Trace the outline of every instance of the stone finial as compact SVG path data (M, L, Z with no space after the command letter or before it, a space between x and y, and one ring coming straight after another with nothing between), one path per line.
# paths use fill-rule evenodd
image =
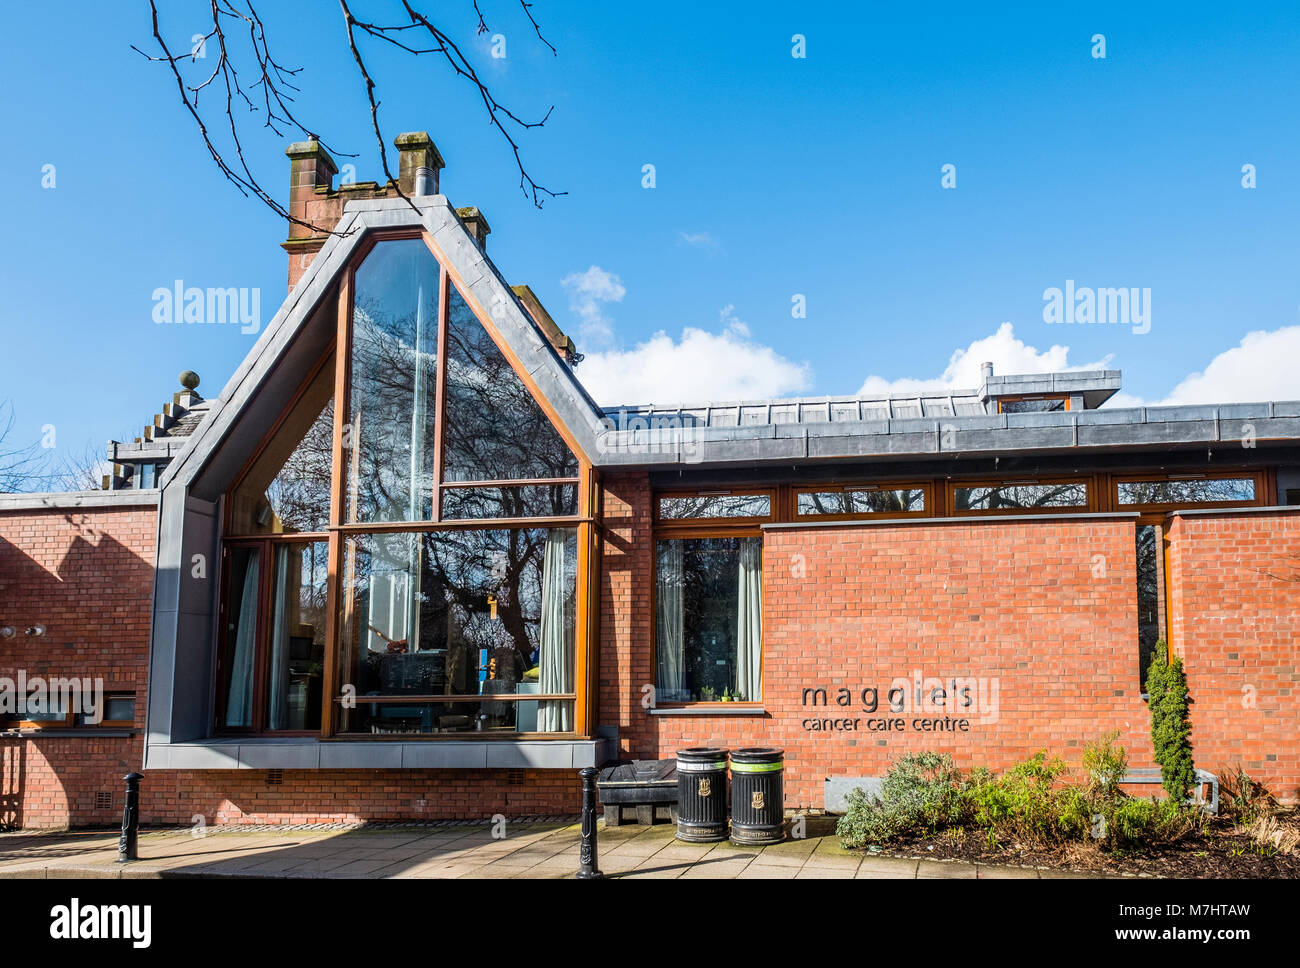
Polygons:
M188 391L192 391L196 390L200 383L200 378L198 374L191 370L184 370L179 375L179 381L182 387Z

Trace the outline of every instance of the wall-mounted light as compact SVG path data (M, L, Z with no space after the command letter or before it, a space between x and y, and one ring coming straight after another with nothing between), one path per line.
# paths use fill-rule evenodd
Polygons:
M16 630L10 626L0 627L0 637L5 638L11 638L16 634Z
M26 628L24 631L24 635L29 636L43 636L46 631L46 627L42 625L37 625Z

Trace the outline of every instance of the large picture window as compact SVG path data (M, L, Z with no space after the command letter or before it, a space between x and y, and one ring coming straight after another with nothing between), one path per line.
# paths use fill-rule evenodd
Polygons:
M424 237L389 237L369 246L340 290L336 348L314 371L227 498L221 633L216 656L216 728L223 732L461 735L570 735L585 730L585 576L592 529L578 514L590 476L480 315Z
M657 540L656 624L656 699L665 702L758 701L761 697L762 578L761 537L685 537Z
M342 700L341 731L356 733L568 733L574 728L577 531L571 528L523 528L350 535L345 542L340 624L343 645L342 692L356 701Z

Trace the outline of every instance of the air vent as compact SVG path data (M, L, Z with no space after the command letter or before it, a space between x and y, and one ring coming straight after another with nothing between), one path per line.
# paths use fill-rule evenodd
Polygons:
M515 785L522 785L525 781L525 771L521 769L506 770L505 779L508 784Z
M283 780L283 770L277 769L273 769L267 771L267 782L268 786L282 785Z
M111 791L101 791L96 793L95 798L95 810L107 810L112 809L113 803L113 795Z

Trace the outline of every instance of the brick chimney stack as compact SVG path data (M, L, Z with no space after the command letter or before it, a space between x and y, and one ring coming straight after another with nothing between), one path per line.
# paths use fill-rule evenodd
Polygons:
M287 240L282 245L288 254L288 284L291 291L305 272L342 216L346 202L355 199L397 197L397 187L408 197L415 196L417 175L421 168L426 168L433 195L438 192L440 170L444 167L443 159L427 132L409 132L398 135L394 142L399 154L397 185L390 182L381 186L377 181L340 183L335 189L333 182L340 169L324 147L315 139L291 144L285 151L290 160L290 185L289 212L294 217L315 226L318 231L291 221Z

